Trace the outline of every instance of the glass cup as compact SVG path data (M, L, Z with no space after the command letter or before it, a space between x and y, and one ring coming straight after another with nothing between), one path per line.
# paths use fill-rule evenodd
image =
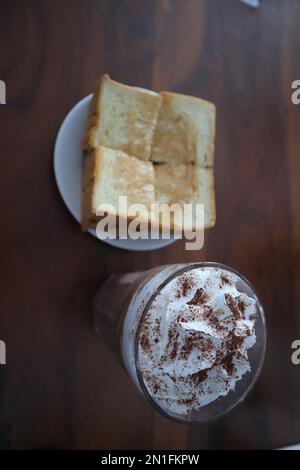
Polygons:
M93 319L96 333L103 337L108 345L121 361L130 377L138 389L154 408L166 417L185 424L191 424L211 421L233 409L237 404L241 403L252 388L260 373L264 359L266 344L266 332L264 312L261 304L251 284L240 274L231 268L221 264L209 262L198 263L180 264L160 266L143 272L116 274L110 276L95 295L93 301ZM255 326L256 342L248 351L248 358L251 370L245 373L240 380L236 382L235 389L204 406L185 415L169 408L163 407L148 390L141 372L139 354L139 342L141 329L144 320L154 300L164 287L174 279L181 275L197 268L207 268L211 270L221 270L235 276L237 280L236 287L240 293L245 294L254 300L256 321Z

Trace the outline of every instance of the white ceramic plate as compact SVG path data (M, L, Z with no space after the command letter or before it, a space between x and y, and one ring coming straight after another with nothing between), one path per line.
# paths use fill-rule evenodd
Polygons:
M56 182L60 193L65 204L75 219L80 223L81 205L80 201L81 197L81 181L83 165L83 153L81 147L81 140L84 132L89 106L92 96L93 95L89 95L77 103L71 110L65 118L59 130L56 140L54 150L54 170ZM146 251L153 250L164 247L177 241L173 238L165 240L161 239L155 240L144 240L140 239L136 240L124 240L114 239L101 240L115 247L135 251ZM89 230L90 233L97 238L95 230Z

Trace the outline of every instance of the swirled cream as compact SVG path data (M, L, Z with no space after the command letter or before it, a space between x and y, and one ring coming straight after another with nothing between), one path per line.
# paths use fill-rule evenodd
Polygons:
M139 336L138 355L140 372L148 392L162 408L184 415L200 408L229 393L246 372L251 371L247 352L255 343L256 300L240 292L237 287L239 280L234 274L220 269L208 267L192 270L176 278L166 285L154 300L144 319Z

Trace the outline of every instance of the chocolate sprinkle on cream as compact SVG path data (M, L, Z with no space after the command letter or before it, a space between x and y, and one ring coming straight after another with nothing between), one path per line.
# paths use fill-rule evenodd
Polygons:
M237 290L238 279L235 275L224 270L208 267L210 268L197 268L174 279L162 289L151 305L145 317L140 331L138 355L141 374L148 392L161 408L186 416L193 410L197 410L234 390L237 381L242 380L244 374L251 370L247 351L256 343L255 324L257 309L255 300Z
M208 299L208 295L207 294L204 290L203 288L198 288L195 293L194 297L188 302L187 301L187 305L195 305L200 306L206 303Z
M241 318L242 316L242 312L240 307L240 303L239 299L236 299L232 297L233 296L229 294L225 294L225 299L228 306L233 314L235 319L237 320Z
M190 292L191 290L194 286L193 279L192 279L184 274L181 276L181 280L178 288L176 292L176 297L178 298L187 296Z

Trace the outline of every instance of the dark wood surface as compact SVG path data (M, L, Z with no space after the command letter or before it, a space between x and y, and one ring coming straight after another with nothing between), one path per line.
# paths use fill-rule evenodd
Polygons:
M258 10L247 8L235 0L70 0L8 1L0 1L0 78L7 84L7 105L0 105L1 167L1 233L1 264L0 337L7 344L7 366L0 366L1 429L8 431L5 439L11 448L109 449L230 448L270 448L300 442L300 368L291 364L291 342L300 336L300 108L291 104L291 81L300 78L300 2L296 0L264 0ZM99 76L105 72L120 81L145 87L178 91L215 101L218 109L216 162L217 225L206 235L204 251L186 252L182 242L152 253L133 253L114 249L80 231L79 226L65 208L56 188L52 168L53 146L58 128L65 115L77 101L92 91ZM110 272L145 269L160 264L198 260L220 261L233 266L250 279L261 297L266 311L269 338L265 366L258 384L243 405L221 420L209 425L188 427L170 422L154 412L138 393L112 355L92 331L90 303L92 294Z

